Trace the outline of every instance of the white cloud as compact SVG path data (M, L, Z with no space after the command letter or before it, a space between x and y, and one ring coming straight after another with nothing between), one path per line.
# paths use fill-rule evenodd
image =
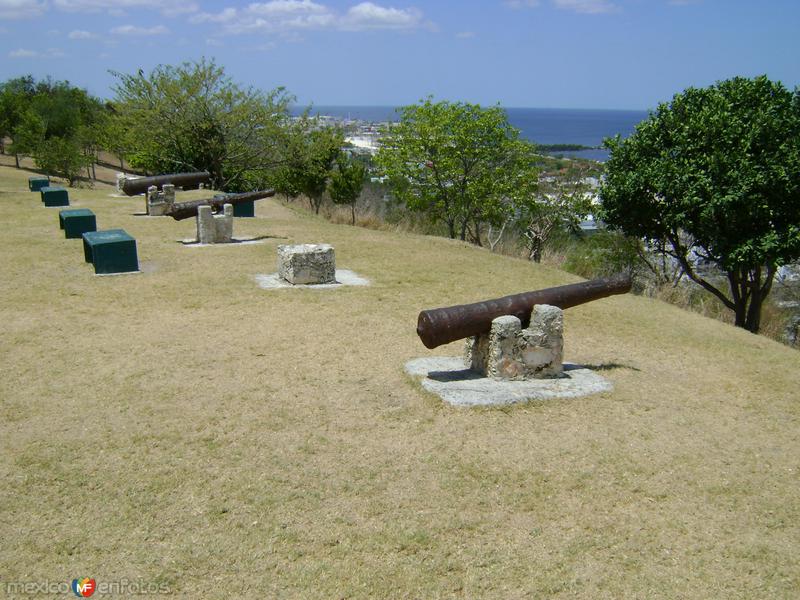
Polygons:
M36 17L42 14L46 8L46 3L35 0L0 0L0 19L19 19Z
M69 33L67 37L72 40L82 40L93 39L98 37L97 35L88 31L82 30L74 30Z
M8 56L11 58L19 58L23 59L28 58L46 59L51 58L60 58L65 56L64 52L56 48L51 48L43 51L31 50L21 48L16 50L9 52Z
M222 12L217 14L201 13L190 17L189 21L196 24L199 23L209 22L218 23L225 23L233 21L236 19L239 13L237 9L233 8L225 8Z
M120 26L111 29L110 33L117 35L144 36L149 36L164 35L169 33L169 29L162 25L160 25L148 28L131 25L126 25Z
M76 12L106 12L119 15L126 9L140 10L145 9L158 10L166 16L173 16L195 12L200 9L193 0L54 0L54 6L65 11Z
M475 32L469 31L463 31L455 34L455 37L461 39L466 39L473 38L476 36Z
M569 10L579 13L588 14L598 14L614 12L618 10L618 6L608 0L554 0L555 6L560 9Z
M505 4L512 8L528 8L537 7L541 4L539 0L506 0Z
M216 23L222 25L224 33L236 34L262 32L278 32L285 34L293 30L320 30L327 29L349 31L359 31L380 29L387 30L410 30L431 25L423 21L421 12L413 8L401 9L380 6L371 2L363 2L353 6L344 14L338 14L329 7L311 0L274 0L267 2L253 3L242 9L228 7L218 13L200 13L190 18L191 23Z
M422 23L422 17L419 11L412 8L403 10L389 7L382 7L370 2L363 2L350 8L342 20L342 28L350 30L381 29L413 29L419 27Z

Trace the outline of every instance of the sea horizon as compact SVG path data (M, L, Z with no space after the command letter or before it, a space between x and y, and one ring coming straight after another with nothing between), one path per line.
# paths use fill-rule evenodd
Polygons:
M508 116L509 123L520 131L520 136L534 143L545 145L568 144L585 146L592 149L562 152L557 155L586 158L603 162L608 158L608 152L601 148L604 139L618 135L626 137L633 133L635 126L649 115L648 110L604 109L570 109L548 108L502 107ZM373 123L398 121L397 107L386 105L321 105L311 105L311 114ZM290 109L293 115L299 115L308 108L296 104Z

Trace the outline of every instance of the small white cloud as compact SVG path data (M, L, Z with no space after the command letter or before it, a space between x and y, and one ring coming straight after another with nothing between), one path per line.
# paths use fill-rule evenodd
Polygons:
M142 36L150 36L165 35L169 33L169 29L162 25L155 26L150 28L131 25L126 25L120 26L111 29L110 33L117 35Z
M264 32L278 32L284 35L293 30L326 30L360 31L377 29L390 30L408 30L424 27L433 28L430 23L423 21L422 13L415 8L403 9L381 6L371 2L362 2L353 6L344 14L338 14L329 7L311 0L273 0L269 2L253 3L242 9L228 7L217 13L200 13L190 18L190 22L197 24L204 23L213 23L222 24L224 33L237 34Z
M11 58L35 58L39 56L39 52L35 51L21 48L16 50L9 52L8 56Z
M514 9L525 8L532 8L540 6L540 0L506 0L504 4Z
M383 29L413 29L422 25L422 14L417 10L412 8L408 9L400 9L389 7L383 7L370 2L363 2L350 8L342 20L342 28L350 30Z
M461 39L466 39L473 38L476 36L475 32L469 31L463 31L455 34L455 37Z
M227 23L236 19L239 13L236 8L225 8L222 12L217 14L201 13L190 17L190 22L196 24L208 22L217 23Z
M31 18L42 15L47 7L45 2L41 2L36 0L0 0L0 19L18 19Z
M584 14L599 14L615 12L620 8L608 0L554 0L554 4L558 8Z
M83 40L94 39L98 37L97 35L88 31L82 30L74 30L69 33L67 37L72 40Z
M204 41L206 45L212 47L221 47L224 45L222 41L217 38L208 38Z
M59 9L71 12L107 12L113 14L119 14L126 9L135 10L157 10L166 16L173 16L195 12L200 8L193 0L54 0L53 4Z
M18 58L22 59L29 58L41 59L58 58L66 56L62 50L55 48L51 48L44 51L39 51L20 48L16 50L9 52L8 56L11 58Z

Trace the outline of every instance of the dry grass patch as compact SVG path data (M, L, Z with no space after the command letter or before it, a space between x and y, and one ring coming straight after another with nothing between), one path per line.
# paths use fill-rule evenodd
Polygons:
M144 275L95 278L76 240L65 240L57 226L57 210L43 208L37 195L25 191L28 173L0 167L0 196L4 209L0 365L0 516L5 527L0 562L3 581L138 578L165 583L180 597L464 597L709 598L796 597L800 586L798 364L796 352L765 339L654 300L627 296L606 299L566 311L566 359L595 366L616 385L612 394L499 409L454 410L424 393L402 371L407 359L428 354L413 332L418 310L575 281L572 275L446 240L336 225L271 200L257 202L257 219L236 219L235 237L271 236L258 245L188 248L177 241L194 235L194 221L139 217L144 200L110 197L111 189L69 190L74 205L94 209L101 228L123 227L137 239ZM336 247L338 265L370 278L372 286L326 290L261 290L253 276L274 271L278 243L327 242ZM438 349L442 354L460 354L460 343Z

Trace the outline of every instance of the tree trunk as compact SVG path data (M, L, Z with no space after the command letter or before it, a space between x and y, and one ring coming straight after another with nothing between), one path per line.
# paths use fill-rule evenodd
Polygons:
M96 181L97 177L96 176L96 166L94 161L91 166L92 170L92 179Z
M450 240L451 239L456 239L455 223L453 219L447 219L448 232Z
M775 270L774 266L768 265L764 275L761 265L751 269L745 268L728 272L728 277L734 305L735 325L754 333L759 332L763 304L770 292L774 276Z
M356 221L355 216L355 203L354 203L350 205L352 206L351 207L352 225L355 225Z
M18 169L20 168L19 155L15 153L15 160L16 168Z

